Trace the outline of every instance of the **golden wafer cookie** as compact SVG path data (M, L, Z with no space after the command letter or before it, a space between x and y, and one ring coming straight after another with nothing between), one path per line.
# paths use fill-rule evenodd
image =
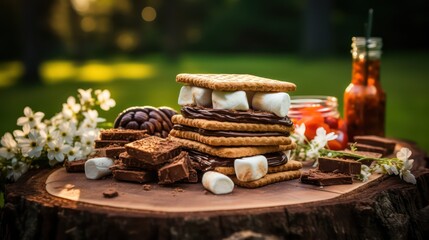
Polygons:
M234 176L231 176L231 178L235 184L241 187L248 188L256 188L260 187L279 182L300 178L301 174L301 170L295 170L293 171L289 171L273 173L265 175L263 178L254 181L248 182L243 182L239 180Z
M215 166L214 171L221 173L225 175L235 175L235 171L234 167L230 166L232 167L216 167Z
M237 158L257 155L274 152L285 151L294 149L296 146L295 142L288 145L270 146L253 146L231 147L220 147L210 146L196 141L185 139L179 138L169 135L169 139L180 143L183 147L205 153L210 155L227 158Z
M175 115L172 117L172 121L174 124L178 124L193 127L209 130L237 131L262 132L294 132L294 127L290 125L290 127L278 124L267 124L247 123L225 122L201 119L194 119L186 118L181 115Z
M241 90L245 91L268 92L288 92L296 90L296 85L292 83L288 82L270 79L251 75L243 74L188 74L184 73L176 75L176 81L187 85L191 85L215 90L224 91L236 91Z
M291 144L291 138L284 136L275 136L253 137L225 137L205 136L195 132L189 131L183 131L174 129L170 131L170 135L179 138L183 138L196 141L212 146L262 146L269 145L267 146L274 145L286 145Z
M268 167L268 173L275 173L280 172L297 170L301 169L303 165L302 164L301 162L293 160L288 160L288 162L282 165L278 166Z

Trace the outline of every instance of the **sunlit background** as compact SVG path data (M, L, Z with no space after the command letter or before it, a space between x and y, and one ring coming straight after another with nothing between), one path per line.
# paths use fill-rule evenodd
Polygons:
M352 36L362 36L369 7L374 9L373 35L382 37L384 41L381 74L382 85L387 93L387 136L414 140L424 149L429 150L428 126L429 108L427 93L429 77L427 70L429 63L427 32L429 28L429 2L416 0L404 1L276 0L269 1L241 0L200 1L196 0L39 0L25 1L1 0L0 8L0 135L16 128L16 120L27 105L38 111L44 111L48 117L61 110L61 105L69 95L75 95L78 88L105 88L110 90L118 105L112 110L102 115L112 122L119 112L128 107L140 105L169 106L178 109L177 98L180 85L175 82L175 75L182 72L199 73L247 73L296 83L299 89L291 95L329 95L338 97L341 111L344 90L350 81L351 73L350 45Z

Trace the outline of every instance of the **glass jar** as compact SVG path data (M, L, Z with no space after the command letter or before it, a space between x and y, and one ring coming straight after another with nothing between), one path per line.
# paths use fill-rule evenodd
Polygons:
M382 38L369 38L366 52L365 45L366 42L364 37L352 37L352 49L351 51L353 60L352 67L352 77L351 82L346 89L344 95L344 117L347 127L347 132L350 139L358 135L372 135L385 136L385 114L386 96L380 84L380 65L382 42Z
M334 132L338 135L338 139L328 142L329 149L338 150L344 149L347 147L348 139L346 133L344 122L340 117L340 114L338 110L338 101L336 97L330 96L291 96L291 105L289 110L288 117L297 125L305 124L306 126L305 135L310 142L315 137L317 128L322 127L326 130L327 133Z

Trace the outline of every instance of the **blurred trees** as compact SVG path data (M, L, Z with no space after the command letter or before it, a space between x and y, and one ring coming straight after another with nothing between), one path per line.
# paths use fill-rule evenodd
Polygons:
M384 38L385 45L382 49L428 49L424 36L429 26L429 20L426 16L429 6L429 1L408 0L376 1L366 0L357 2L334 0L273 0L269 1L249 0L224 0L210 1L188 0L124 0L120 1L104 0L30 0L26 1L0 0L0 31L3 35L0 39L0 60L13 59L26 59L30 75L35 75L38 59L53 58L67 58L80 59L97 58L113 54L141 55L161 51L174 60L183 51L226 52L248 52L303 53L310 55L332 53L341 53L347 56L352 36L363 34L363 25L366 20L368 10L371 6L375 10L373 33Z

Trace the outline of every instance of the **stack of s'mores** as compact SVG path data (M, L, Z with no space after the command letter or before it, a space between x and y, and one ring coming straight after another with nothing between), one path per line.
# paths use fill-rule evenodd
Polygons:
M177 82L184 84L180 91L178 102L181 107L181 114L173 116L172 120L174 125L170 134L170 138L181 143L188 153L194 168L204 172L213 170L230 176L235 184L243 187L254 188L281 181L299 178L300 174L301 163L288 159L288 153L296 147L289 136L294 129L292 121L287 117L290 104L290 98L287 92L294 91L296 87L293 83L269 79L250 75L238 74L179 74L176 78ZM249 170L262 172L257 179L251 177L254 173L245 173ZM243 160L245 164L240 164Z

